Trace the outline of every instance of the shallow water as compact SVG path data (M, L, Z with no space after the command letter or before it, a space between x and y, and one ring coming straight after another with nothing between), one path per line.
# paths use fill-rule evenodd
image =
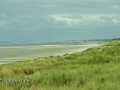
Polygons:
M1 65L3 63L8 63L17 61L31 59L39 57L51 56L58 55L68 54L76 52L80 52L88 48L93 47L99 45L97 44L91 44L87 45L33 45L29 46L31 45L27 46L0 46L0 61Z

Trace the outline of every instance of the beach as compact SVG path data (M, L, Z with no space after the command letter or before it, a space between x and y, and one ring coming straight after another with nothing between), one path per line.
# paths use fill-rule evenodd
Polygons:
M31 60L35 58L41 57L54 56L68 54L74 53L76 52L80 52L92 47L100 45L98 44L87 44L85 45L35 45L19 46L0 46L0 64L10 63L13 62L27 60Z

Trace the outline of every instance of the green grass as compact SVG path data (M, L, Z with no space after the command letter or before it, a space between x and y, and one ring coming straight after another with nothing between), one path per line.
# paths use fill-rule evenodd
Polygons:
M120 64L120 41L114 41L107 43L104 45L99 46L94 48L90 48L85 51L81 53L76 53L69 55L68 54L61 56L56 56L46 57L35 59L35 60L12 63L13 64L0 65L0 90L120 90ZM7 81L8 79L13 80L15 81L11 83L5 82L5 78ZM24 80L29 80L26 82L17 82L21 79Z

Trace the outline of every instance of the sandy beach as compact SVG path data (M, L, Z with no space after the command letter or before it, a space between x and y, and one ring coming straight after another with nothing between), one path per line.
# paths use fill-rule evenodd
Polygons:
M35 58L39 57L54 56L59 55L70 54L76 52L80 52L85 50L91 47L97 46L100 44L88 44L86 45L33 45L29 46L31 45L27 46L0 46L0 64L9 63L17 61L26 60Z

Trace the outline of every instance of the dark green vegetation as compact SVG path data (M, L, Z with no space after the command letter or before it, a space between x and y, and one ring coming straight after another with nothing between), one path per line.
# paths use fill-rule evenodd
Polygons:
M89 49L81 53L76 53L69 55L59 56L55 56L39 58L34 60L21 62L17 62L12 64L0 65L0 90L120 90L120 64L120 41L112 41L112 42L93 48L89 48ZM8 79L13 80L21 80L19 79L25 80L29 80L29 82L22 82L15 81L11 83L9 82L8 84ZM5 83L5 79L7 79L6 82Z

